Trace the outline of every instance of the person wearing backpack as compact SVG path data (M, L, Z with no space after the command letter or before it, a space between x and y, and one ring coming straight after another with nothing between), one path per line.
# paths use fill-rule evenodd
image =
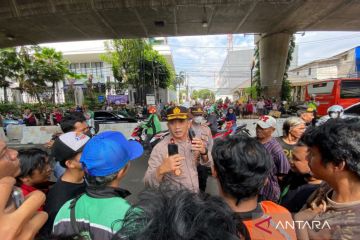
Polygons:
M53 234L56 236L66 236L79 235L87 239L99 239L103 240L112 239L114 234L122 228L122 222L118 219L123 219L126 213L131 206L129 202L124 198L130 194L127 190L119 188L122 180L127 173L130 165L129 162L138 158L143 154L143 148L137 141L128 141L121 132L111 131L106 131L97 135L87 142L84 148L80 161L84 170L86 186L84 194L66 202L59 211L55 219L53 227Z

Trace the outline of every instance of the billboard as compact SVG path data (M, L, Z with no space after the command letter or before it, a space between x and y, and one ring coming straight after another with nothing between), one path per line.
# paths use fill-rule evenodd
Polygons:
M126 95L109 95L108 94L107 99L108 104L114 104L118 105L123 104L127 104L128 100L128 96Z
M146 94L146 104L151 105L155 105L156 104L155 101L155 95L151 94Z
M355 48L355 61L357 76L360 77L360 46L359 46Z

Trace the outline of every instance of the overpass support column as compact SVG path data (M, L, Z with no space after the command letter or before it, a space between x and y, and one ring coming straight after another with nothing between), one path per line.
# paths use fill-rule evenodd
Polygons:
M286 64L287 57L288 55L289 43L291 35L290 33L278 33L274 34L262 34L259 40L260 73L261 86L263 89L262 95L266 97L275 97L278 99L280 98L282 82Z

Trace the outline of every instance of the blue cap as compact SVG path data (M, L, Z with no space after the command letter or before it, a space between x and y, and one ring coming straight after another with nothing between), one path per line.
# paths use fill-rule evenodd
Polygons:
M143 154L143 147L137 141L128 140L124 137L122 133L114 131L106 131L97 135L88 141L83 151L80 161L82 164L84 171L88 174L92 176L107 176L112 174L118 171L124 167L128 162L135 159L139 157Z

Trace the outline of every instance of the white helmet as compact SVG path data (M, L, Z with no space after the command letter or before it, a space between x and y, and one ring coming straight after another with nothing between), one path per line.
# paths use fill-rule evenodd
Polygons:
M327 112L331 119L332 118L340 118L343 114L344 110L342 106L338 105L332 105L334 106L329 107L327 111Z

